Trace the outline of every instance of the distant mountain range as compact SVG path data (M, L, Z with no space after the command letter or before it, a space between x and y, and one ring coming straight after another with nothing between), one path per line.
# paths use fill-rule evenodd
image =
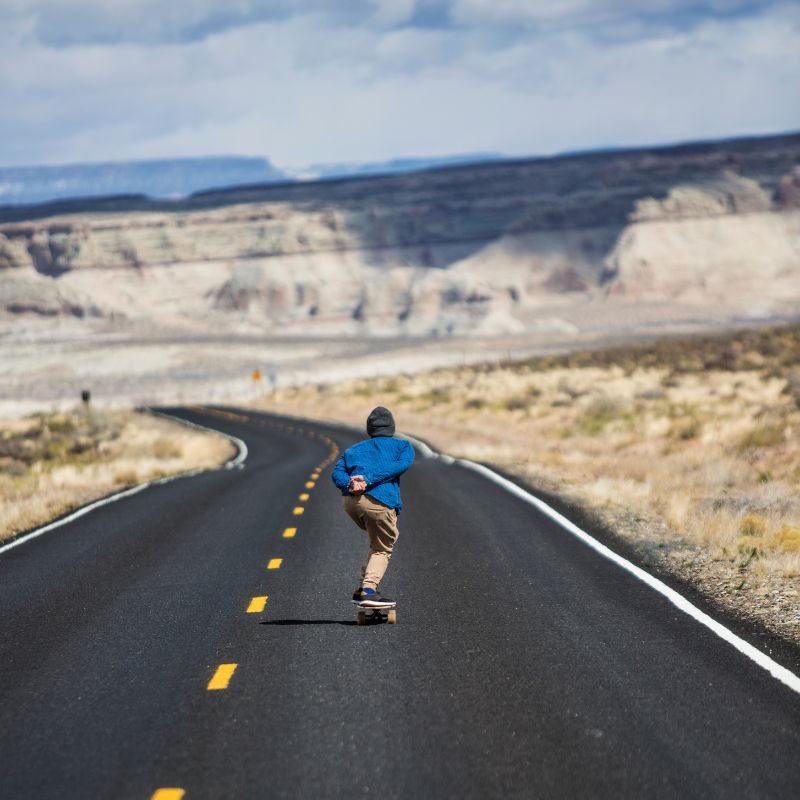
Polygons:
M400 174L440 167L465 165L502 160L503 156L492 153L471 154L436 158L405 158L366 163L352 162L316 164L306 168L278 169L268 159L257 157L208 157L21 167L0 167L0 206L29 205L57 200L126 195L143 195L155 199L185 197L198 192L239 186L284 183L296 181L328 180L349 177Z
M399 174L426 170L441 167L466 165L504 160L505 156L495 153L474 153L451 156L422 158L403 158L374 162L350 162L314 164L308 167L295 169L285 168L289 175L299 180L322 180L346 177Z
M0 205L18 205L40 203L59 199L138 194L154 198L184 197L198 191L247 184L281 183L292 180L287 174L273 166L267 159L258 157L204 157L81 164L17 167L0 167Z

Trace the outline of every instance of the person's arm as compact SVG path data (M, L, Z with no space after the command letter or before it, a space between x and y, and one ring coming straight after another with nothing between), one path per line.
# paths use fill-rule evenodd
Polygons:
M342 491L347 491L350 483L350 476L347 471L344 453L338 460L332 471L331 478L335 485Z
M407 441L403 441L404 446L399 449L393 461L378 468L375 468L364 476L368 488L370 488L387 481L396 479L411 467L415 456L413 447Z

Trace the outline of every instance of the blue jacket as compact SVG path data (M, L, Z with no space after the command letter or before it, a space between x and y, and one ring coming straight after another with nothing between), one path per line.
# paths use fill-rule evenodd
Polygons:
M414 462L414 450L408 441L389 437L379 436L356 443L346 450L336 463L332 473L332 480L345 496L349 494L348 490L349 480L352 475L363 475L367 484L366 494L387 506L400 512L402 508L399 484L399 478Z

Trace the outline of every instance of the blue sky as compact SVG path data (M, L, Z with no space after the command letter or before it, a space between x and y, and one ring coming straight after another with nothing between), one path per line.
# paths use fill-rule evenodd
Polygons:
M741 0L553 0L272 0L0 0L0 166L218 154L265 155L279 166L479 152L519 155L800 130L800 2L745 2Z

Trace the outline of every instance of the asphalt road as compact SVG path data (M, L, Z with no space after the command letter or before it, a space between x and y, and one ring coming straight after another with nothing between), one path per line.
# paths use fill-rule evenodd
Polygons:
M339 428L293 423L254 414L183 409L174 413L241 437L250 449L245 466L177 480L116 502L0 555L0 798L150 798L160 788L183 788L186 798L482 798L615 797L792 798L800 796L800 697L648 587L598 555L527 504L472 471L421 456L402 482L406 509L400 517L401 535L383 589L398 600L398 625L357 626L350 598L367 544L343 512L329 475L332 455L356 439ZM215 676L226 688L208 689Z

